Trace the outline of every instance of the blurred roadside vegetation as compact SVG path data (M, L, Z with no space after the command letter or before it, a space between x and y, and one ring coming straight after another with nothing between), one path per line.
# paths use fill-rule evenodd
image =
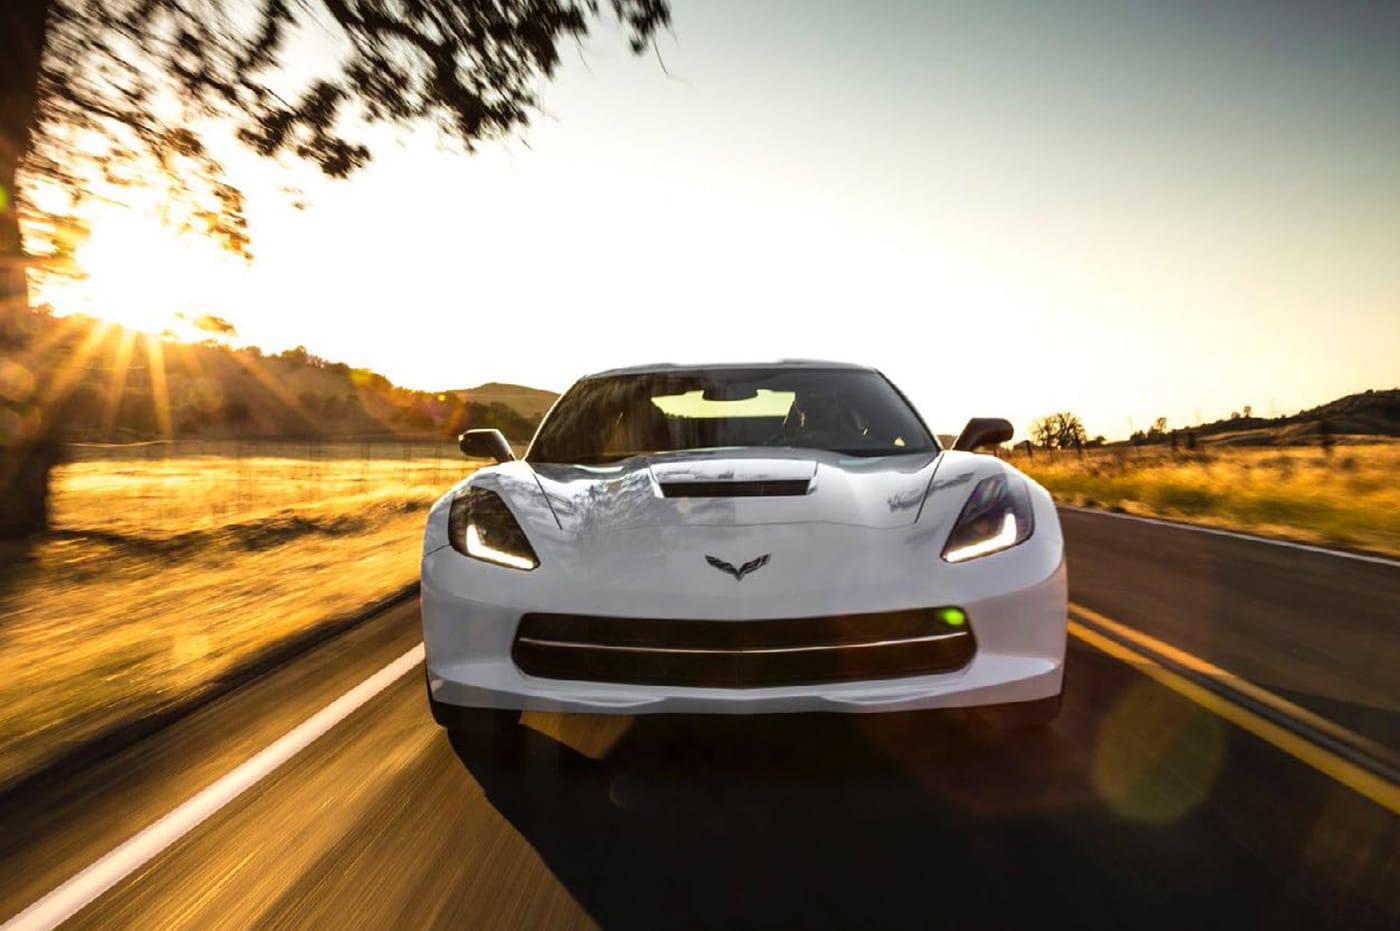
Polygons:
M1046 487L1063 504L1114 509L1313 543L1368 550L1400 557L1400 439L1336 436L1334 445L1290 446L1241 446L1211 445L1189 450L1161 445L1049 450L1020 448L1008 454L1011 462Z
M86 448L55 470L52 531L26 540L0 544L0 773L0 787L82 740L195 696L224 672L283 640L373 603L416 579L426 507L471 468L451 444L282 443Z

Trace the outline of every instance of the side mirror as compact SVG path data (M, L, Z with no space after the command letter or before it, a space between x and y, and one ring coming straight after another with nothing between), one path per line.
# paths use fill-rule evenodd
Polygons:
M1004 418L971 418L952 446L954 450L973 451L984 446L999 444L1010 440L1014 432L1012 425Z
M498 462L513 461L515 457L507 440L498 429L470 429L459 435L459 447L464 456L468 458L494 460Z

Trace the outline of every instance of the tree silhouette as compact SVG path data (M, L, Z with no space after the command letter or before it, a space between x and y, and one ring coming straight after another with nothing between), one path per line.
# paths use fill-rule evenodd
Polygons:
M1029 432L1039 446L1050 448L1068 449L1081 447L1085 443L1087 435L1082 423L1078 417L1070 412L1060 412L1039 418L1031 424Z
M665 0L467 0L0 0L0 296L0 353L13 354L25 346L28 323L27 275L68 270L74 243L84 234L80 204L93 186L158 185L167 222L206 235L237 254L251 254L242 194L228 179L203 138L204 127L232 127L239 140L263 156L292 156L312 163L329 176L344 177L371 160L371 149L345 132L356 121L433 127L464 150L525 127L538 108L537 85L557 72L563 42L583 39L600 19L615 19L635 54L644 51L671 19ZM35 509L6 518L4 503L43 486L52 460L52 422L21 435L13 430L0 439L0 536L36 530ZM295 55L298 33L308 30L329 33L337 53L321 57ZM19 193L21 176L28 192L38 183L66 195L60 208L41 211ZM0 421L33 423L31 399L0 398ZM28 257L22 247L21 220L31 242Z

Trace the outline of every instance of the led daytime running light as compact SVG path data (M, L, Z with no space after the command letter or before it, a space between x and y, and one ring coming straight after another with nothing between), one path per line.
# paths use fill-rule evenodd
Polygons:
M476 524L469 521L465 534L466 554L476 558L523 570L530 570L536 567L536 562L532 559L491 547L482 540Z
M1017 541L1017 527L1015 514L1008 510L1004 516L1001 529L992 537L948 551L945 555L945 559L950 562L960 562L1010 547Z

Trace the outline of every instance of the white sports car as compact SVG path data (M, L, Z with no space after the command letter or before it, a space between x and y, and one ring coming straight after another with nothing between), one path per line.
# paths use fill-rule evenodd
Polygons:
M1049 494L1003 460L969 451L1012 436L1005 420L973 419L949 452L942 447L899 391L874 369L834 363L788 361L772 364L690 366L656 365L603 372L580 379L553 405L521 461L495 430L470 430L460 438L466 456L498 460L459 483L435 504L428 517L422 557L422 615L429 700L435 720L453 729L499 735L526 709L630 715L660 713L880 712L973 707L993 725L1032 726L1049 722L1059 708L1066 643L1067 588L1060 525Z

